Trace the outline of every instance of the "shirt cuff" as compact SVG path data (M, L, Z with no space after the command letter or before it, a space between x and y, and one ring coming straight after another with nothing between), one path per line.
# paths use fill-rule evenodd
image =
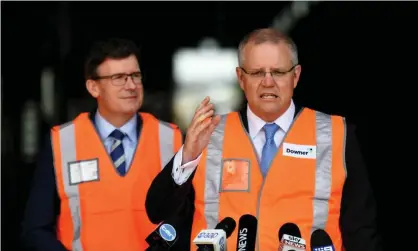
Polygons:
M179 150L175 156L173 163L172 175L173 179L177 185L181 185L185 183L196 168L201 158L201 154L194 160L184 164L185 165L181 165L183 149L183 145Z

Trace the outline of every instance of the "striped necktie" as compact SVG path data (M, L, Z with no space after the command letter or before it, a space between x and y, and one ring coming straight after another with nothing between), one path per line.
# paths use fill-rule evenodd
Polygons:
M110 155L115 167L120 175L123 176L126 174L126 163L123 145L122 141L125 136L125 134L120 131L121 130L116 129L108 136L110 137L114 140L112 146L111 145Z
M275 155L277 151L277 147L274 140L274 136L277 131L280 127L276 124L275 123L271 124L265 124L264 129L266 140L262 150L261 167L262 172L264 176L266 175L269 168L271 162Z

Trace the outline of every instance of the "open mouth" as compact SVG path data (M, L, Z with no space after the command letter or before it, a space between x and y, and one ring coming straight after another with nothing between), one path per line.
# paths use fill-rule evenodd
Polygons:
M278 98L278 95L276 95L272 93L264 93L260 95L260 97L261 99L270 100Z

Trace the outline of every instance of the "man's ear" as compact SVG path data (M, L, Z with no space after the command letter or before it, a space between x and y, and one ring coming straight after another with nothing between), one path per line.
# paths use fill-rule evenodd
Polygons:
M301 65L296 65L298 66L295 66L294 84L294 88L296 88L299 81L302 69Z
M98 87L98 83L96 81L92 80L87 80L86 83L86 87L88 91L94 98L98 98L100 93L100 91Z
M242 79L243 77L242 71L240 67L236 67L236 73L238 82L241 89L244 90L244 84Z

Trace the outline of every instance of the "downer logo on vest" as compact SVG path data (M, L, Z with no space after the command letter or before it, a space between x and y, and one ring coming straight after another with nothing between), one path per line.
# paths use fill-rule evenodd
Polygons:
M173 241L176 237L176 231L173 226L172 226L169 224L164 224L160 226L159 232L160 234L163 239L167 241Z
M316 159L316 146L312 145L300 145L287 143L283 143L283 155L286 156L298 158L312 159Z

